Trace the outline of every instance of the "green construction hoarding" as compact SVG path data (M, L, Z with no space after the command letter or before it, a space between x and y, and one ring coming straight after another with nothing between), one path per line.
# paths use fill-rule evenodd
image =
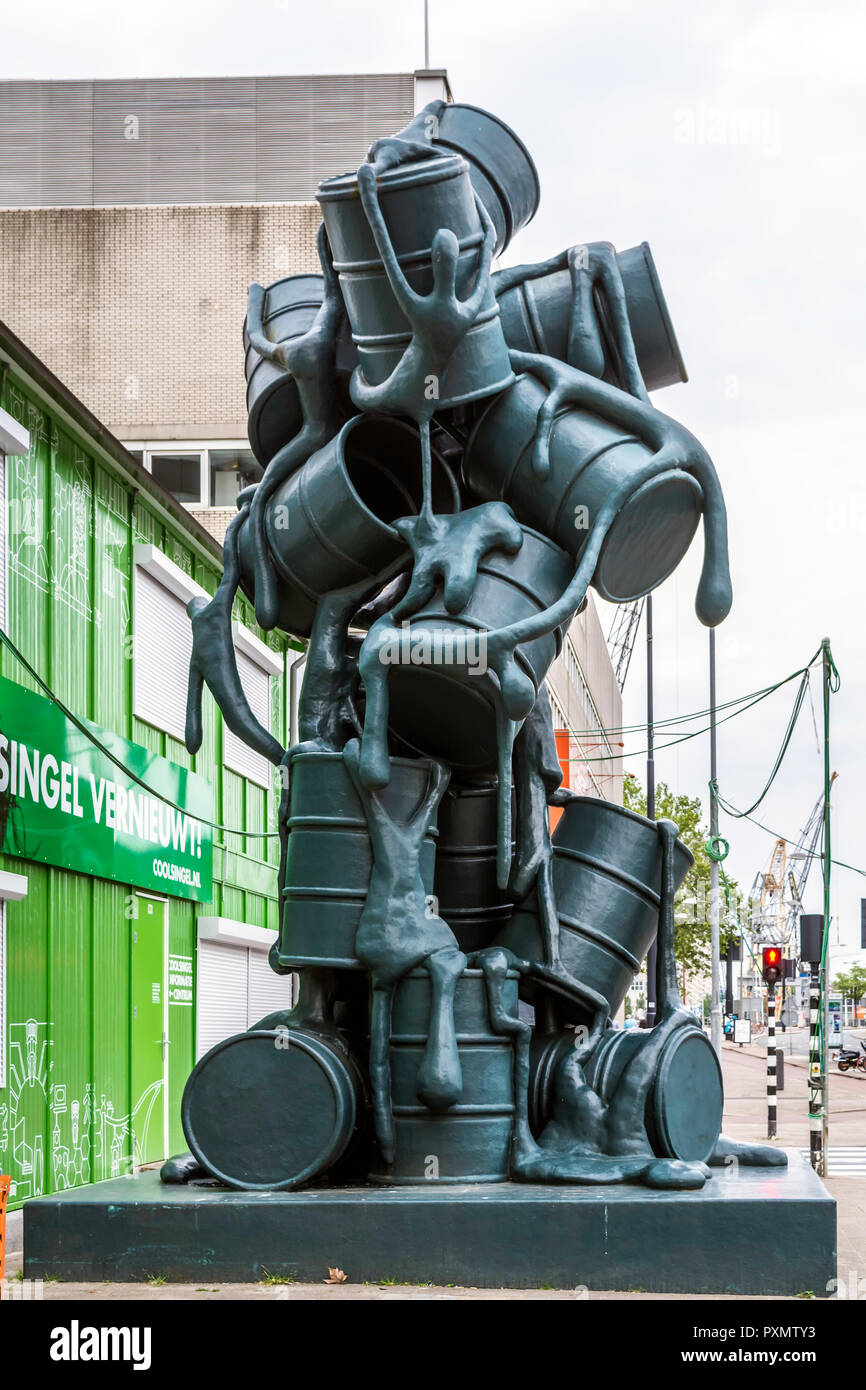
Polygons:
M143 748L82 719L81 723L97 742L91 741L52 701L0 677L0 851L164 894L206 902L212 899L212 790L210 782Z

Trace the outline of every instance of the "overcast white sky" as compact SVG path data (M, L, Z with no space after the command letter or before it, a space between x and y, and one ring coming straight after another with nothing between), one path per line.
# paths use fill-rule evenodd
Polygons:
M828 634L844 684L833 702L834 854L866 868L862 798L866 659L863 640L866 485L864 478L864 169L866 10L855 3L657 0L536 0L530 5L504 0L430 0L430 62L448 70L456 98L487 107L508 120L531 148L541 176L540 212L506 255L506 262L544 258L570 244L605 238L622 248L650 241L689 371L690 383L656 394L656 405L683 420L705 442L716 462L729 508L735 605L719 636L719 701L770 683L805 662ZM71 78L412 70L423 65L423 0L299 3L294 0L155 0L133 5L107 0L33 0L3 16L2 78ZM698 540L678 572L656 595L656 710L662 717L707 705L706 635L692 612L701 545ZM744 807L755 797L772 763L794 692L791 688L720 731L720 784L729 801ZM821 763L807 712L776 788L762 809L767 825L795 838L821 788ZM658 775L688 793L706 795L708 748L703 738L658 756ZM730 870L746 888L773 848L769 834L723 818L722 831L732 842ZM833 902L843 948L859 947L859 901L866 879L838 870ZM643 717L643 652L637 650L626 690L626 722ZM818 868L806 906L820 908Z

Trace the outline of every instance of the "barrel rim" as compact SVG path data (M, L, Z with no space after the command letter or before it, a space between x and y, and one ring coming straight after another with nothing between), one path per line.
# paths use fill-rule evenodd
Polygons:
M470 173L470 165L462 154L448 152L441 155L432 155L426 159L416 159L396 166L377 176L377 188L381 194L397 188L410 188L461 176ZM320 182L315 195L317 202L333 202L359 199L357 174L356 170L332 176Z
M658 821L650 819L616 802L612 802L604 798L573 794L562 808L564 814L570 806L579 803L597 808L603 807L618 815L635 821L657 832ZM678 834L676 843L683 851L689 860L689 868L695 863L694 855L685 842L680 839ZM556 836L555 829L552 838Z
M302 745L296 744L289 751L291 761L329 761L334 764L338 762L345 767L342 751L322 749L304 749ZM434 760L425 755L414 758L398 755L389 757L389 763L420 769L425 763L429 772Z
M619 604L633 602L651 592L666 580L678 566L691 546L703 513L704 494L700 484L689 471L679 468L672 468L657 476L648 479L628 497L602 542L592 580L592 584L606 601ZM695 522L686 544L669 551L661 567L653 576L651 582L630 593L613 595L605 582L602 574L605 556L609 545L617 543L615 524L626 510L632 508L641 498L661 487L669 486L673 482L679 484L685 481L689 483L699 502L695 517Z
M374 513L360 495L351 476L346 455L346 440L355 429L362 426L369 428L385 425L413 438L420 448L420 435L412 425L401 417L380 412L359 412L344 423L336 434L309 458L304 466L295 470L287 480L287 484L296 479L301 503L309 526L324 549L344 560L363 573L363 566L357 561L341 552L323 532L304 502L304 485L310 485L312 465L314 478L316 466L322 467L321 460L326 454L335 455L346 488L354 504L367 519L367 523L387 539L399 546L399 553L408 553L408 547L392 524L384 521ZM453 474L441 454L431 448L431 463L435 463L444 473L451 490L452 505L456 505L459 499ZM290 582L305 586L299 576L290 570L281 556L274 554L275 565ZM399 480L399 476L383 462L382 471L390 472Z
M320 272L296 272L291 275L283 277L267 286L263 286L265 297L265 303L267 303L267 298L271 291L294 280L301 279L317 279L321 281L324 299L324 275ZM248 332L247 328L248 314L245 314L242 325L242 338L245 349L252 345L248 342Z
M688 374L675 332L672 320L649 243L643 240L637 248L626 248L640 250L647 273L647 277L659 310L659 316L667 338L672 358L680 374L680 380L684 383L688 381Z
M497 115L471 103L457 103L449 102L440 116L440 124L449 111L466 110L481 115L504 130L511 138L525 156L535 187L535 197L533 209L524 227L534 218L540 204L541 194L540 180L535 163L527 146L508 123ZM447 141L440 139L437 134L435 143L451 148ZM480 165L480 160L479 165L487 175L487 168Z
M336 1114L331 1133L318 1158L311 1161L300 1173L279 1182L244 1183L219 1170L204 1154L189 1123L192 1082L202 1073L206 1062L230 1046L241 1042L282 1036L279 1030L251 1029L231 1036L214 1045L196 1064L185 1085L181 1106L182 1127L192 1152L207 1171L236 1190L253 1191L292 1190L332 1166L345 1150L357 1123L357 1107L354 1087L350 1084L349 1104L341 1117L341 1100L345 1100L335 1067L336 1055L331 1044L318 1034L292 1030L291 1045L305 1051L318 1063L328 1082L334 1095Z

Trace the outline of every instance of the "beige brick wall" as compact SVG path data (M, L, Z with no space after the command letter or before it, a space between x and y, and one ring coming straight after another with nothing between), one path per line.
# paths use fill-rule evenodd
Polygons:
M286 275L319 269L314 237L320 218L316 203L0 210L0 317L117 436L123 439L242 438L246 434L242 334L248 284L256 280L266 285Z
M204 508L195 510L194 517L222 546L228 525L236 514L236 508L226 507L218 508Z

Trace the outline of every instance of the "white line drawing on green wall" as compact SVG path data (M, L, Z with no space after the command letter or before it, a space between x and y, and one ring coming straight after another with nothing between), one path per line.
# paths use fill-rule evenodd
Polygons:
M9 1025L9 1064L7 1096L0 1104L0 1170L10 1173L15 1182L14 1201L26 1200L46 1193L45 1151L48 1144L51 1192L129 1174L146 1149L151 1116L162 1100L163 1080L153 1083L138 1097L131 1113L115 1114L115 1102L102 1091L96 1100L91 1082L87 1082L83 1096L70 1098L67 1085L53 1080L55 1065L53 1025L33 1018Z
M49 1086L49 1074L53 1066L50 1024L31 1018L24 1022L9 1024L8 1119L5 1129L7 1150L11 1149L11 1163L7 1160L7 1169L16 1181L15 1198L20 1199L43 1194L45 1184L43 1127Z

